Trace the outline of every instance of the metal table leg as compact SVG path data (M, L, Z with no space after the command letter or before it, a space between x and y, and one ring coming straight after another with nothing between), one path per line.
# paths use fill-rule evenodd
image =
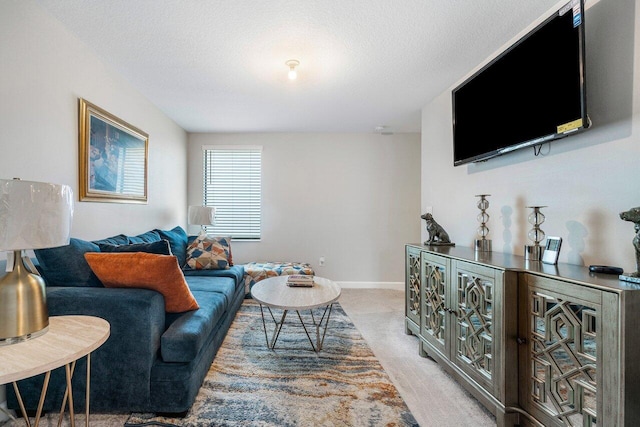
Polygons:
M65 364L66 384L66 389L64 395L57 425L60 427L62 422L67 403L69 406L70 421L71 427L75 427L75 418L73 405L72 386L71 382L75 368L76 360L69 364ZM51 371L46 371L38 406L35 417L34 427L38 427L42 415L42 411L50 379ZM90 352L87 356L87 380L85 394L85 426L89 427L89 413L90 391ZM18 388L17 382L13 382L13 385L17 400L27 427L32 427L25 408L24 403Z
M315 329L315 344L310 334L299 310L295 310L307 337L315 353L322 350L323 344L325 339L333 304L333 303L325 307L324 311L319 321L317 321L312 309L310 312L313 326ZM261 314L266 343L268 348L273 350L281 331L288 312L288 310L284 310L279 322L275 317L269 306L266 307L275 325L271 340L269 340L266 324L264 310L262 304L260 304ZM322 329L322 334L320 333Z
M288 310L284 310L282 315L280 321L276 320L270 307L267 306L267 309L275 325L275 328L271 340L269 340L267 330L264 313L263 307L264 306L260 305L261 311L262 321L265 334L265 338L267 343L267 347L272 350L274 349L281 330L287 315Z

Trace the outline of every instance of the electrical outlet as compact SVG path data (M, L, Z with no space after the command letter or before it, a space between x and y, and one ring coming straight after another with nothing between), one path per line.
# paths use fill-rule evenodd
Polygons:
M319 266L325 266L325 257L323 256L322 255L319 259Z

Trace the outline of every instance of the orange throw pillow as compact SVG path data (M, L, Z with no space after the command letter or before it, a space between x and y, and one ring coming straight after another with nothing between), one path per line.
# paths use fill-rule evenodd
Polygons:
M85 253L85 258L93 271L105 287L118 288L141 288L154 290L162 294L165 300L165 311L171 313L178 313L198 309L199 307L189 288L179 267L176 256L145 253Z

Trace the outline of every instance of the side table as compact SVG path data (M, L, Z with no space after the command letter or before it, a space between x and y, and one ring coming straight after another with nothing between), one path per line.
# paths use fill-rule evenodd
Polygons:
M37 410L34 425L38 426L41 416L51 371L60 367L65 367L67 385L60 414L61 419L68 403L71 426L75 427L75 420L73 406L73 398L71 381L76 361L85 356L87 357L87 376L85 396L86 402L85 408L86 412L85 425L89 426L90 374L90 354L107 340L110 334L110 324L105 320L97 317L72 315L74 316L54 316L49 318L49 330L39 337L15 344L0 347L0 384L7 384L12 383L24 418L28 427L32 426L26 412L16 381L45 373L45 377Z

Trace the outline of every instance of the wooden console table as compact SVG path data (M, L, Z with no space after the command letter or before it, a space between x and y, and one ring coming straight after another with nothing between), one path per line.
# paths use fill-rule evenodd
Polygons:
M46 373L34 425L38 426L40 420L50 376L52 370L65 366L67 387L60 414L61 418L68 403L71 426L75 426L71 380L76 361L85 356L87 357L86 406L86 414L85 425L89 426L90 374L90 353L100 347L108 338L110 334L110 324L102 318L87 316L73 316L54 316L49 318L49 330L39 337L15 344L0 347L0 384L7 384L12 383L24 418L28 427L31 425L17 385L17 381L37 375Z
M523 257L491 252L475 252L470 248L411 245L406 245L406 332L419 336L419 352L435 360L496 416L497 426L636 426L640 417L640 329L638 325L640 302L640 286L618 280L617 276L590 273L587 267L566 264L550 265L535 261L528 262Z

